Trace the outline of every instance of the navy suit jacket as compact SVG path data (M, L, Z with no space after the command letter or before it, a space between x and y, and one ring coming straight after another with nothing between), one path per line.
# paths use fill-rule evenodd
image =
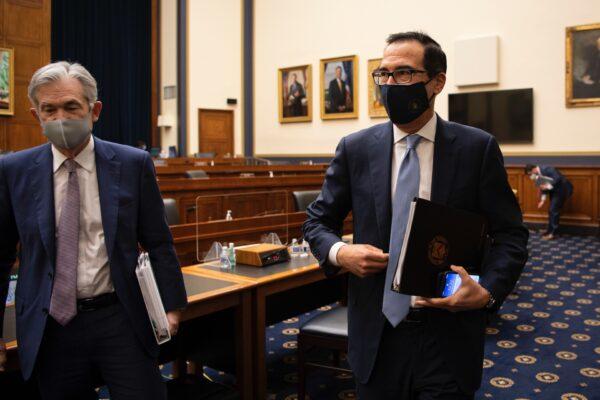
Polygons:
M482 269L481 284L490 291L499 306L512 290L527 259L528 230L523 226L520 208L508 183L501 152L494 138L481 130L445 121L438 117L435 139L431 201L478 213L487 217L492 242ZM391 121L352 134L342 139L326 175L321 194L307 209L308 218L302 229L315 256L327 275L334 275L338 270L327 261L331 245L339 241L344 219L352 211L354 243L373 245L388 253L391 227L391 167L393 144L393 131ZM349 361L357 380L367 383L374 365L385 320L382 310L385 272L361 279L350 273L348 287ZM485 321L485 310L476 310L453 313L432 308L432 316L427 327L436 333L442 354L461 388L472 393L480 386L482 367Z
M554 180L553 185L553 189L548 192L552 195L556 194L557 195L566 198L572 195L573 187L570 181L557 169L551 166L539 166L541 175L552 178Z
M146 351L153 357L158 355L158 349L145 308L135 273L138 254L138 244L148 251L164 306L167 311L183 308L188 303L181 271L173 246L171 234L165 217L164 206L156 180L154 167L148 153L131 147L103 141L95 138L95 155L102 221L110 267L111 278L117 295L127 313L135 332ZM17 337L21 369L26 380L31 375L45 328L53 285L52 275L55 268L55 214L53 180L53 159L50 143L0 158L0 287L6 287L10 270L16 259L17 244L20 243L19 270L15 300ZM4 313L5 296L0 296L0 316Z

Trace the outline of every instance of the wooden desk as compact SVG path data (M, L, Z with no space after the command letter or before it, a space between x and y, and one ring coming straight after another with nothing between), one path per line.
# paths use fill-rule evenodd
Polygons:
M253 387L252 382L252 348L251 333L252 329L251 316L251 289L254 285L250 282L245 282L230 276L224 275L220 277L201 276L195 273L190 273L183 268L183 275L189 303L182 317L182 322L192 320L203 316L230 308L235 309L236 351L236 376L238 388L243 399L251 399ZM7 343L8 362L7 369L18 369L18 364L14 306L8 306L5 313L4 324L4 338ZM173 342L169 342L161 347L161 353L164 347ZM178 340L176 335L173 340Z
M253 283L253 298L252 302L254 326L253 330L254 356L254 373L255 399L262 399L266 398L267 384L266 357L265 352L266 326L286 318L292 317L340 299L344 297L345 278L343 274L328 280L314 258L310 256L306 258L296 258L288 262L261 268L241 265L237 265L233 271L225 271L215 264L204 264L186 268L186 271L195 273L201 276L218 278L233 277L240 282Z

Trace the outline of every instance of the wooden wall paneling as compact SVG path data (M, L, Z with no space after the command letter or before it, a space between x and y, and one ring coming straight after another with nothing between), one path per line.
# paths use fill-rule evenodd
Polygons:
M223 198L222 208L218 209L213 205L207 205L199 208L200 216L203 220L216 213L218 219L223 219L227 210L231 209L234 217L253 216L275 208L279 208L285 195L287 204L287 210L294 210L291 192L295 190L312 190L320 188L324 178L324 174L314 175L282 176L272 178L264 177L238 178L214 178L202 180L180 179L169 179L159 180L159 186L164 197L177 199L180 211L181 223L190 223L196 221L196 197L201 196L214 196L229 195Z
M254 217L263 214L267 208L267 194L263 192L254 193L250 192L250 193L223 196L223 211L231 210L232 214L235 218L248 217Z
M32 117L29 111L30 105L27 95L27 89L33 72L50 61L50 0L0 0L0 47L14 48L15 75L15 112L13 116L0 116L0 149L15 151L35 146L46 142L39 125Z
M186 208L187 215L184 221L191 222L205 222L225 219L226 212L223 205L223 198L220 196L210 196L206 197L198 197L195 201L195 206L192 210L190 207Z
M588 225L594 222L593 196L591 195L593 192L593 185L594 177L587 174L583 171L571 171L567 177L573 185L574 190L574 195L566 201L561 218L565 222L570 221L575 222L576 221Z
M266 210L271 214L282 213L290 213L296 211L292 200L290 205L290 201L292 198L290 193L286 192L276 191L278 192L273 192L268 195L267 198Z
M4 24L5 20L4 16L6 15L5 4L4 0L0 0L0 44L4 44L5 39L4 34L5 30L4 29Z
M566 202L561 215L561 224L566 225L594 227L600 228L600 167L592 166L556 166L574 186L573 196ZM523 172L523 168L519 166L508 166L507 170L512 188L522 187L518 194L525 222L547 223L549 204L549 198L541 209L537 209L538 197L537 189L533 183Z

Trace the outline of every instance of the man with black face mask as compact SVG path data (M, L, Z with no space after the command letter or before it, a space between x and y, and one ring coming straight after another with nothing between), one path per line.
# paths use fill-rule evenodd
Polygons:
M341 140L326 175L320 196L308 208L303 230L313 252L327 275L335 275L341 268L349 272L348 307L349 362L356 377L359 399L472 399L481 382L486 312L498 309L517 281L527 258L528 231L523 225L520 209L508 182L500 149L492 136L478 129L445 121L434 113L435 98L443 89L446 79L446 57L439 44L427 35L418 31L389 35L380 67L372 73L375 83L381 86L382 96L390 121L347 136ZM444 298L416 298L391 291L392 278L398 264L410 201L416 196L453 207L479 213L487 218L492 243L486 256L479 284L459 265L451 268L461 276L461 286L454 295ZM353 216L355 245L344 245L340 239L343 222L350 211Z
M32 105L31 111L50 143L9 155L0 160L0 329L2 323L9 271L14 263L20 245L19 270L15 300L16 326L20 367L25 379L33 378L37 382L43 399L97 399L93 385L101 375L113 398L150 399L166 399L166 390L158 366L158 348L135 273L139 246L148 251L172 335L177 332L181 311L187 302L183 278L175 252L152 162L147 152L131 147L103 141L92 135L93 124L100 116L102 104L97 98L96 81L82 65L57 62L41 67L32 77L28 92ZM0 330L0 370L4 351L3 334Z

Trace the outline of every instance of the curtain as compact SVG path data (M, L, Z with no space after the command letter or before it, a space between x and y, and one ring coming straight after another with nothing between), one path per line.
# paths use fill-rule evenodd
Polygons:
M64 60L81 63L95 78L98 85L98 98L103 104L101 116L94 128L94 134L103 139L124 144L135 145L138 139L150 144L151 123L150 119L151 103L151 0L52 0L52 26L51 33L52 61Z

